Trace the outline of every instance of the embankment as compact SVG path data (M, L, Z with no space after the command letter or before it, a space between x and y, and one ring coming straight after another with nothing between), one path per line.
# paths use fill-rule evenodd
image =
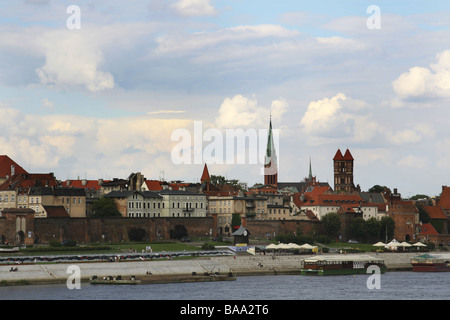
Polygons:
M101 277L108 276L140 276L150 274L156 277L171 275L185 275L211 273L217 273L222 274L231 272L238 276L242 275L299 274L301 260L311 256L305 255L238 255L234 256L223 256L191 259L187 260L164 260L117 262L87 262L67 263L4 265L0 265L0 285L14 285L60 283L66 283L68 278L72 276L75 269L69 267L75 265L79 268L81 280L86 282L93 276ZM384 259L389 271L398 271L411 270L410 257L418 255L415 253L379 253L377 257ZM18 271L12 272L10 268L18 266Z

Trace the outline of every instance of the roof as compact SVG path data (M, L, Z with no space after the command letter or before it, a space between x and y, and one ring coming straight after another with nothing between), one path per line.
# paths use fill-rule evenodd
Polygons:
M65 196L67 197L72 196L76 196L81 197L86 196L85 190L80 188L76 188L56 187L33 187L29 189L29 195L44 195L61 196Z
M105 183L111 182L108 180L83 180L78 179L76 180L67 180L63 182L63 186L67 187L82 188L90 190L100 190L104 182Z
M17 174L13 176L8 178L4 183L0 185L0 190L25 189L33 187L44 186L54 187L59 184L55 177L54 177L53 173L44 174L28 173L23 173L21 174Z
M424 206L423 209L427 212L431 219L442 219L446 220L447 218L443 210L440 206Z
M444 186L442 188L442 192L440 196L440 198L438 204L441 207L445 210L448 209L450 209L450 187Z
M14 168L14 174L20 174L27 173L27 171L25 170L7 155L0 155L0 177L3 177L12 176L11 171L11 167L13 164Z
M209 172L207 166L207 164L205 164L201 178L201 182L203 183L204 182L210 182L211 179L210 178Z
M48 218L63 217L67 218L70 217L65 208L63 207L65 206L55 206L43 205L44 210L46 211L47 215Z
M126 190L125 190L121 190L123 191L113 191L107 194L105 194L105 197L114 198L125 198L132 194L136 193L140 194L145 198L161 198L161 196L155 192L149 191Z
M439 234L433 226L429 223L423 223L420 227L419 225L420 230L419 235L425 236L426 235L437 235Z
M206 196L206 194L193 192L186 191L180 190L176 190L164 189L159 191L158 191L155 193L162 195L172 195L170 194L177 195L191 195L202 196Z
M250 233L247 228L246 228L242 226L240 226L240 228L236 230L236 231L231 234L234 236L245 236L250 234ZM246 232L248 234L243 234Z
M354 160L354 159L349 150L349 149L346 150L344 155L342 155L342 152L338 149L333 159L334 160Z

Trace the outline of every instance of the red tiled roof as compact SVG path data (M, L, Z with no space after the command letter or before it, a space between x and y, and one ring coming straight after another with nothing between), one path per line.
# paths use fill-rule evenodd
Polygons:
M161 183L161 181L157 180L145 180L145 183L149 191L158 191L163 189Z
M450 209L450 187L448 187L444 186L438 203L438 205L441 207L445 210L448 209Z
M17 176L19 174L28 173L23 168L10 158L6 155L0 155L0 177L12 176L11 175L11 166L14 165L14 172Z
M101 185L102 183L99 184L99 180L82 180L78 179L76 180L67 180L63 182L63 186L65 187L69 187L86 189L93 190L97 190L101 189ZM104 180L103 183L109 182L109 180Z
M351 154L349 150L350 149L347 149L343 157L344 160L354 160L354 159Z
M422 236L429 235L437 235L439 234L435 229L430 223L423 223L420 227L419 225L420 230L419 235L424 235Z
M209 172L206 164L205 164L203 172L201 177L201 181L202 183L205 182L210 182L211 179L210 178Z
M58 185L58 182L52 173L44 174L35 174L23 173L25 174L15 175L6 180L3 184L0 185L0 190L19 189L24 189L33 187L38 186L46 186L53 187Z
M447 219L447 218L443 210L440 206L423 206L424 210L427 212L431 219Z
M69 215L64 207L65 206L49 206L45 205L47 206L43 206L45 211L46 211L47 215L48 218L63 217L68 218L69 216Z
M340 150L341 149L338 149L333 159L334 160L342 160L344 158Z

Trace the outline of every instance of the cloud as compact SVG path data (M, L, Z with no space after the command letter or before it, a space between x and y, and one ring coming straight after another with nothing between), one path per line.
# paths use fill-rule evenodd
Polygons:
M172 6L178 14L188 16L199 16L212 15L216 14L215 8L210 4L210 0L180 0Z
M310 141L323 142L327 140L331 141L335 141L337 136L341 139L350 139L354 142L362 142L371 140L379 130L379 125L372 118L369 106L364 102L347 97L344 93L338 93L336 96L315 101L310 102L305 113L300 121L303 131L312 138L320 138Z
M81 30L71 31L50 31L41 37L40 42L43 47L45 58L45 65L35 70L39 78L41 83L45 85L53 85L58 87L73 86L83 86L92 92L100 91L114 88L114 76L110 73L99 70L99 66L103 61L103 55L101 49L95 42L95 38L89 36L89 31L83 32Z
M236 95L231 98L225 98L219 109L215 124L220 128L267 128L270 112L272 112L272 118L277 121L281 122L281 117L288 109L288 104L284 99L280 99L272 101L270 109L259 105L256 98L248 98L241 95Z
M436 54L436 63L431 64L429 68L421 67L412 67L406 72L401 74L397 79L392 82L392 86L396 94L403 99L423 97L428 98L432 97L445 98L450 98L450 50L446 50Z
M412 155L408 155L408 156L401 158L396 164L402 167L407 167L417 169L423 168L427 166L427 159L423 157L414 156Z

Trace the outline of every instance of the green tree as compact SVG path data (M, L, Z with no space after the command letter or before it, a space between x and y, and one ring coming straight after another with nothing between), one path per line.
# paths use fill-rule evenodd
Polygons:
M375 242L379 240L380 239L381 229L381 223L376 218L372 217L366 221L366 225L367 239L370 242Z
M388 187L379 185L374 185L373 187L368 190L368 192L379 193L386 191L384 190L389 190L390 192L390 189Z
M240 227L241 225L241 219L240 214L234 213L232 215L232 219L231 223L233 232L234 232L235 227Z
M325 215L324 215L321 220L323 224L326 233L331 237L337 237L338 234L341 227L341 220L339 214L335 213L329 213Z
M393 239L394 232L395 226L395 222L392 217L385 216L380 219L380 228L381 226L380 232L383 240L388 241L390 240L388 239Z
M422 205L418 204L416 206L418 210L419 214L419 220L423 222L424 223L429 223L430 221L431 220L429 215L425 210Z
M353 220L350 227L350 234L351 234L353 238L355 238L360 241L365 241L366 239L366 221L361 217L357 217L353 219Z
M116 217L121 216L121 215L115 203L114 199L105 197L103 197L93 202L93 217Z

